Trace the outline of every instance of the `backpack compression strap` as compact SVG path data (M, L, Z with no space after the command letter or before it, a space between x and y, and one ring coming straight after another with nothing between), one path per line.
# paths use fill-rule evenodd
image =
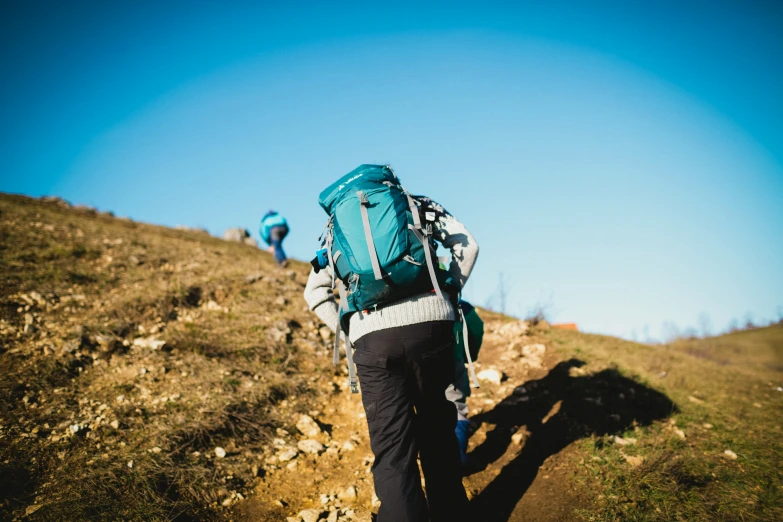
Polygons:
M360 202L360 208L364 231L365 236L368 247L374 276L376 280L381 280L383 277L378 259L377 252L375 247L370 224L367 207L369 205L369 201L363 191L356 191Z

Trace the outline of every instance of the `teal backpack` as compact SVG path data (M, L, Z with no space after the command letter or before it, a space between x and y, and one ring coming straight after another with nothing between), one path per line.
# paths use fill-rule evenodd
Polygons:
M435 249L432 240L433 224L422 221L417 203L405 189L389 166L363 164L322 191L318 202L330 217L321 237L332 272L332 288L337 287L340 297L340 326L347 333L350 314L357 312L376 310L378 306L414 295L432 291L443 297L441 286L455 284L446 272L433 263ZM348 347L351 392L356 393L351 351ZM335 343L334 359L337 364L340 337L339 328Z

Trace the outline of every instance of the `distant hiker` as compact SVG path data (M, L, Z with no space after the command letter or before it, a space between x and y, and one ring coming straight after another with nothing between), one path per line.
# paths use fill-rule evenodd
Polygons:
M467 450L470 422L468 418L469 411L466 400L470 393L470 386L465 356L465 336L467 337L471 360L476 361L483 340L484 324L473 306L466 301L460 300L459 305L462 311L467 332L467 336L463 332L461 325L457 326L457 340L455 352L455 372L453 380L446 390L446 398L455 404L457 412L457 421L455 432L459 442L462 465L467 464Z
M341 330L347 333L350 343L347 347L351 392L358 392L353 360L358 368L371 445L375 458L372 468L376 493L381 502L377 522L460 521L467 516L468 500L462 484L459 446L455 433L456 415L454 405L446 399L445 390L454 377L455 322L461 315L454 306L478 256L478 244L466 228L442 207L428 198L414 197L405 191L389 166L362 165L321 192L319 202L330 217L324 231L323 249L315 257L304 295L309 306L325 324L336 331L335 363ZM452 252L448 271L436 266L434 239ZM426 500L416 458L420 457L426 484ZM333 290L337 287L341 299L338 307Z
M282 247L282 242L289 232L289 228L286 219L280 214L274 210L269 210L262 219L260 233L262 240L269 245L279 266L287 266L287 258Z

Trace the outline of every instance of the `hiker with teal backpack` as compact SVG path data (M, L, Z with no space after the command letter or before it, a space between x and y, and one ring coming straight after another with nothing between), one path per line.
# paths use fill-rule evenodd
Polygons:
M275 210L269 210L264 216L261 221L260 234L263 241L268 244L273 254L278 265L283 266L287 266L287 258L282 246L282 242L289 232L287 220Z
M454 403L457 411L457 421L455 433L459 442L461 461L464 466L467 462L467 448L469 436L470 421L468 419L469 410L466 400L470 393L471 388L468 373L473 368L466 368L467 361L465 356L466 342L471 361L476 361L483 340L484 328L484 323L472 305L466 301L462 300L458 303L465 321L456 325L455 375L452 383L447 387L446 394L447 399Z
M354 362L361 382L362 399L375 460L372 468L376 494L381 502L377 522L460 521L467 516L468 500L461 481L460 449L455 433L456 415L454 404L446 399L445 390L454 378L455 321L462 317L456 304L479 253L476 241L466 228L442 207L429 199L414 197L403 188L390 166L362 165L322 191L318 201L329 217L321 238L323 247L317 254L303 295L309 306L336 334L334 360L336 364L341 337L345 334L351 392L359 392ZM446 271L437 265L435 240L451 251L451 260ZM420 458L426 484L426 499L416 459Z

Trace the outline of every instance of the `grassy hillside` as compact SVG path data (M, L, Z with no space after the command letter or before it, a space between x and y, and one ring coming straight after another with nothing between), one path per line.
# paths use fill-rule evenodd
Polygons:
M0 518L40 520L286 520L314 516L332 520L367 520L375 506L369 469L372 462L360 401L345 390L344 362L335 369L331 363L331 335L307 309L301 297L309 266L295 261L288 270L276 267L268 254L250 246L226 242L196 231L181 231L137 223L56 202L0 194ZM781 432L783 328L779 326L663 346L648 346L602 336L530 327L513 319L483 311L488 333L477 368L501 371L501 382L484 381L469 400L474 430L465 481L478 520L783 520L783 485Z

